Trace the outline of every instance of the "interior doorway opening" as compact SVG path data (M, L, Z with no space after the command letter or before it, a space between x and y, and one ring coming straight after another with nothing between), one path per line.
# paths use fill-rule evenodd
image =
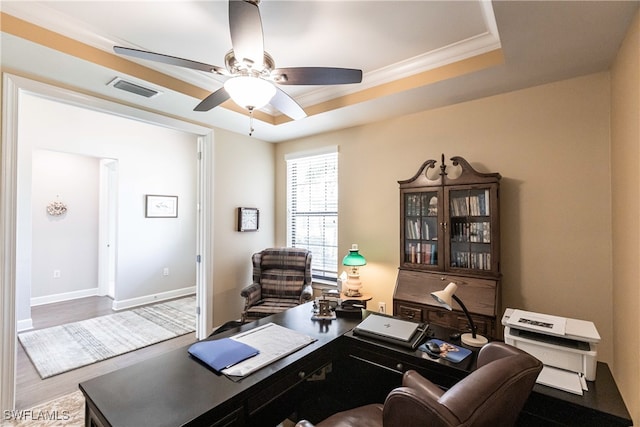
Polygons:
M5 409L15 408L17 326L16 302L21 293L16 287L25 266L23 248L18 246L18 154L19 150L18 131L21 98L25 95L32 95L80 107L157 125L163 127L193 134L198 139L198 157L197 224L197 256L196 270L197 338L204 338L212 326L212 270L210 265L213 254L213 247L211 230L213 206L212 189L209 183L213 161L213 133L211 129L93 97L10 74L3 73L3 128L0 155L0 273L0 318L2 322L0 329L0 341L3 356L0 362L0 408ZM115 255L106 255L106 271L116 272ZM118 219L112 216L110 233L115 233ZM106 282L103 292L109 293L109 273L105 273ZM109 269L109 259L113 260L114 269Z

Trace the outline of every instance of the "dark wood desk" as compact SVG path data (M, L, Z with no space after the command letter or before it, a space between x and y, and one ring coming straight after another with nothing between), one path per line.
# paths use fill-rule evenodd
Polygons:
M542 385L536 384L533 391L526 404L517 425L521 427L558 426L562 425L587 427L616 426L632 426L633 422L616 385L607 363L597 362L596 381L587 381L589 390L580 396ZM400 384L400 374L407 370L412 369L444 388L449 388L476 368L477 351L457 365L439 358L435 360L419 350L414 351L408 350L356 336L351 332L347 332L344 338L353 341L346 349L350 357L363 363L372 363L388 371L397 373L397 378L384 386L390 389ZM430 326L430 336L447 340L450 330L436 326Z
M576 395L542 385L536 384L533 391L524 408L519 425L526 426L555 425L576 425L588 427L611 426L629 426L633 424L629 413L623 401L608 365L602 362L597 362L596 381L587 381L589 391L585 391L583 396Z
M79 384L86 399L86 425L102 427L114 426L274 426L302 406L311 398L318 400L316 385L323 382L310 383L305 381L322 367L332 364L333 372L321 391L335 397L336 404L326 406L320 416L373 401L382 401L391 388L398 385L404 370L413 369L446 389L475 369L476 352L458 364L431 358L422 352L410 350L356 336L349 332L360 320L339 318L329 322L311 320L311 302L281 313L225 332L215 338L233 335L241 331L271 322L302 332L317 339L314 343L236 382L214 372L188 356L186 347ZM589 383L590 391L582 397L537 385L523 412L521 425L633 425L606 364L598 363L597 383ZM437 327L430 327L431 336L448 337L450 331Z
M314 337L317 341L288 356L281 359L237 382L216 373L189 356L187 352L188 346L82 383L78 386L86 397L86 426L115 427L147 426L158 427L194 426L277 425L293 411L288 408L299 397L289 392L320 368L331 362L334 356L331 350L337 346L336 341L359 322L355 319L341 319L329 322L311 320L312 306L308 303L267 318L226 331L215 338L233 335L241 331L272 322ZM282 400L273 405L278 398Z

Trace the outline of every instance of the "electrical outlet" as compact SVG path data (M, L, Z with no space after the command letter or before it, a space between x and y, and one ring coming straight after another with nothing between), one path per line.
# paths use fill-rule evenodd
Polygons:
M384 302L379 302L378 305L378 312L381 313L386 313L386 303Z
M53 273L53 278L56 279L61 277L61 271L59 270L54 270Z
M166 266L163 270L163 276L168 276L169 274L169 268L167 267Z

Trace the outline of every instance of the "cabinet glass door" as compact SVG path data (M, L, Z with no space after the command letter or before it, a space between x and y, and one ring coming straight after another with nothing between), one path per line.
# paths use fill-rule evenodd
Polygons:
M404 198L403 202L404 210L404 235L403 262L425 267L430 266L437 266L439 262L438 234L440 229L438 220L439 214L438 210L439 196L439 191L427 191L425 192L410 192L404 193Z
M448 258L449 269L467 269L483 271L488 271L492 270L491 211L491 187L455 190L449 190L449 215L450 223L448 229L448 235L450 251Z

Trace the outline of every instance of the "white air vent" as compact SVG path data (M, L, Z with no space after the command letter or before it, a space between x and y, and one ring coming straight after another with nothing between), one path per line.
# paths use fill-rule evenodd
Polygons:
M108 83L108 85L121 90L141 96L148 98L152 98L158 96L162 94L162 92L142 86L138 84L130 82L116 76L112 81Z

